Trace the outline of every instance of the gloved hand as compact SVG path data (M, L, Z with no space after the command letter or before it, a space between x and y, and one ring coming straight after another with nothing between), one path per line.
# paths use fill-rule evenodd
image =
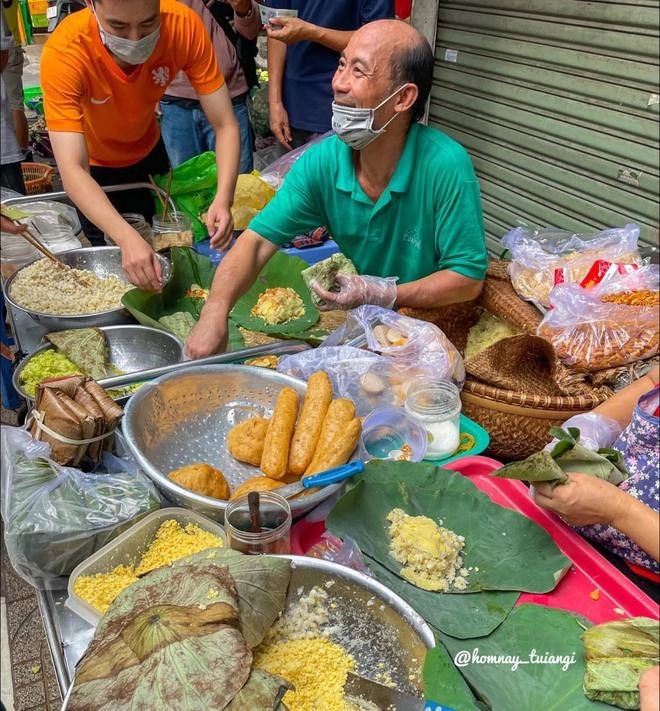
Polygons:
M335 282L340 288L340 292L332 292L325 289L315 282L312 282L311 287L318 296L324 300L325 304L319 308L324 311L333 310L349 310L364 304L375 305L390 309L395 305L397 294L396 283L399 277L392 277L384 278L366 275L362 276L340 273L336 277Z
M592 412L588 412L573 416L563 423L562 429L566 430L570 427L578 428L580 431L580 437L579 442L584 446L595 451L601 448L609 448L615 441L622 432L622 427L617 421L608 417ZM557 443L557 439L554 439L543 448L548 451L552 450Z

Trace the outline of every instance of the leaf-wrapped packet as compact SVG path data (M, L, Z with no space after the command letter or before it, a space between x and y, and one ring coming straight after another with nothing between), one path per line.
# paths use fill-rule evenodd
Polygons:
M312 301L316 307L324 306L325 302L311 287L312 283L316 283L321 287L328 291L335 292L339 292L339 287L336 283L336 278L339 273L354 275L358 273L352 261L342 253L337 253L332 255L328 258L314 264L302 271L302 277L306 284L310 289Z
M567 482L569 472L575 472L597 477L605 480L617 486L629 477L621 454L615 450L602 447L595 451L579 443L580 432L578 428L570 427L566 430L553 426L548 433L558 441L550 451L544 450L534 453L522 461L510 463L494 472L491 476L532 482L548 482L553 486Z
M84 373L97 380L108 376L107 345L104 333L99 328L82 328L80 329L72 329L46 334L45 338L49 341Z
M647 669L659 664L659 622L650 618L638 617L633 619L615 621L588 628L582 635L586 665L584 679L584 692L588 699L605 703L625 709L639 709L640 701L638 688L641 674Z

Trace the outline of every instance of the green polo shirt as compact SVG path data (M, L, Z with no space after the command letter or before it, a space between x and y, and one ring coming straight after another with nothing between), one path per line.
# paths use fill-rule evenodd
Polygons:
M450 270L474 279L484 279L488 267L478 183L468 154L460 144L438 130L418 124L412 124L401 157L388 186L375 204L364 192L358 181L353 161L353 151L334 135L311 147L294 163L278 193L251 222L248 227L277 246L321 225L326 227L344 254L353 261L359 273L384 277L397 275L403 284L419 279L441 270Z

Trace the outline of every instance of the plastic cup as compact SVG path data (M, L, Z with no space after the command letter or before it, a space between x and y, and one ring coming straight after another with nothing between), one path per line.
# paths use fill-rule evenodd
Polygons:
M374 410L365 417L363 423L359 449L361 458L365 461L373 459L394 460L401 460L417 462L422 461L425 454L428 440L425 426L422 422L402 408L389 406L384 406Z
M248 500L247 496L240 497L236 501L230 502L225 511L225 530L229 545L233 549L248 555L261 554L288 554L290 550L290 531L292 520L289 502L281 496L273 492L260 492L259 520L260 532L252 532Z

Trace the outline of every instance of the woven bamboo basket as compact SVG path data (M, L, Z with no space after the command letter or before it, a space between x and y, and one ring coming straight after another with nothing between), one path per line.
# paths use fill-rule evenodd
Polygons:
M527 392L525 386L524 374L521 374L521 389L511 390L487 384L467 375L461 396L464 414L486 429L490 436L489 455L504 461L522 459L539 450L550 440L548 428L560 425L568 418L581 412L589 411L609 397L607 391L599 390L576 396L563 396L555 394L542 394L532 391L532 378ZM453 305L437 310L423 310L402 308L400 312L411 317L432 322L439 327L463 354L468 332L478 319L481 309L486 309L492 314L513 323L526 333L534 334L541 317L533 306L518 297L511 286L502 263L495 262L491 264L482 296L476 301Z
M33 195L51 191L53 184L53 177L56 172L54 167L39 163L22 162L21 167L27 195Z

